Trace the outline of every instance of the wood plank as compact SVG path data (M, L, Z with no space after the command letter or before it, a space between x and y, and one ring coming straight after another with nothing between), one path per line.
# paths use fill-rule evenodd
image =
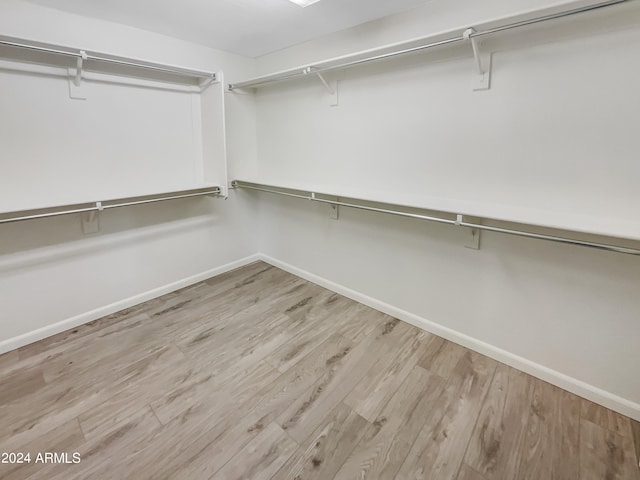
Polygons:
M342 335L350 339L356 343L360 342L380 326L392 321L393 317L361 304L352 301L344 297L339 297L342 299L337 301L333 295L322 305L335 316L336 322L337 333Z
M620 435L613 431L605 429L589 421L582 420L580 424L580 480L599 480L603 479L612 480L639 480L640 476L632 437Z
M232 288L237 288L247 286L255 287L259 280L264 279L269 283L278 279L282 271L262 261L257 261L247 265L208 279L203 282L217 291L223 291Z
M417 439L408 454L396 479L455 479L461 466L464 454L494 372L497 366L497 362L474 352L466 351L452 370L442 395L434 402Z
M269 480L280 468L293 453L298 446L277 424L271 422L263 431L211 478L215 480L240 479Z
M325 420L311 436L305 440L278 472L270 480L287 480L296 479L315 480L332 479L365 433L370 424L345 404L341 403L326 417Z
M203 322L201 327L189 330L186 335L177 335L176 344L187 354L193 358L211 358L212 351L217 353L220 348L225 348L225 351L233 350L236 345L242 347L244 342L250 341L256 335L278 335L283 333L281 326L286 325L297 327L306 323L304 318L294 318L284 313L306 299L313 299L315 295L322 293L320 287L310 284L297 283L272 298L267 302L263 302L244 309L222 320L218 318L211 322ZM244 349L250 349L251 345L247 345Z
M355 479L379 479L394 478L419 434L422 426L422 419L429 414L432 405L441 393L445 383L443 379L428 372L420 367L415 366L380 415L370 426L362 439L336 475L334 480Z
M161 422L166 425L186 412L194 406L205 404L209 405L211 409L223 409L223 406L231 404L241 405L256 395L268 385L272 384L279 376L279 372L264 362L259 362L247 368L232 368L224 375L210 376L205 373L195 376L191 381L185 382L170 390L158 399L151 402L151 406Z
M105 392L103 402L81 413L78 418L85 436L89 441L100 437L118 425L135 416L153 401L177 385L182 385L192 379L197 374L185 357L176 347L171 345L132 364L130 371L136 374L129 377L127 382L120 387L116 387L110 392Z
M141 304L115 313L87 323L22 347L17 350L20 361L40 362L45 357L51 355L57 351L67 351L70 343L90 335L94 335L101 330L121 323L123 319L133 317L134 313L145 308L145 304Z
M265 361L281 372L285 372L316 347L332 335L334 331L334 323L328 320L330 313L319 307L309 311L306 324L298 333L277 349L266 357Z
M160 351L140 359L121 371L97 370L87 370L94 375L85 374L81 381L73 377L66 378L62 381L49 384L39 390L38 396L31 396L29 402L19 402L4 407L0 421L6 422L0 433L0 449L10 450L15 447L29 442L56 427L77 417L83 413L96 408L121 391L130 388L131 384L143 379L154 371L150 367L156 357L170 347L166 347Z
M632 430L635 446L636 455L638 463L639 469L640 467L640 422L634 421L636 420L631 420L631 424Z
M464 462L471 468L481 474L487 480L513 479L517 477L519 466L519 456L513 454L514 451L520 451L525 438L533 391L533 378L525 374L503 364L499 364L485 400L465 456Z
M4 464L0 464L0 477L4 480L23 480L39 473L42 469L44 465L36 463L38 453L52 452L74 454L85 441L84 437L76 418L48 432L37 438L32 442L15 450L24 453L29 453L31 457L31 463L17 464L12 465Z
M420 358L424 355L425 347L432 337L429 333L420 331L401 348L396 358L390 364L383 358L378 359L375 366L364 376L349 395L345 398L344 402L360 415L369 421L373 423L384 407L415 366Z
M326 415L330 413L349 393L366 373L373 368L384 368L393 361L399 352L398 347L404 344L418 334L418 329L394 319L382 325L375 330L365 339L359 343L346 355L327 365L326 373L311 387L302 395L294 400L278 417L276 421L293 439L301 443L321 424Z
M317 320L324 319L328 316L329 312L326 308L323 307L327 299L334 293L316 284L311 284L313 288L312 292L297 303L286 308L284 312L285 314L294 319L301 320L306 319L309 323Z
M0 355L0 375L5 376L12 370L16 367L19 359L18 350L14 350Z
M467 465L463 464L457 477L456 480L487 480L481 474L477 472Z
M525 440L519 453L521 460L518 479L537 479L541 478L575 480L579 480L579 459L580 399L576 396L540 380L534 378L534 391Z
M444 378L448 378L452 373L459 361L468 350L463 347L434 335L422 359L417 364L435 374Z
M301 361L298 365L283 374L244 404L239 405L232 402L214 409L208 404L201 404L192 408L165 426L166 431L181 432L173 435L168 439L161 436L149 442L153 449L151 462L153 466L139 470L137 465L131 464L130 477L136 479L140 475L155 475L175 479L209 478L260 433L288 405L297 398L325 372L327 365L347 354L352 349L352 342L338 335L334 335Z
M74 341L73 348L58 351L48 356L43 363L43 369L45 377L48 383L52 383L63 377L74 377L79 380L83 375L91 375L93 368L98 365L108 365L110 370L114 368L126 368L130 360L144 355L141 351L141 345L146 353L150 353L165 346L159 342L151 344L148 337L151 332L156 331L156 327L150 323L148 314L144 313L134 316L126 322L102 329L94 335L87 335Z
M145 450L147 446L146 439L150 435L160 430L161 426L151 409L147 407L135 416L118 425L101 437L84 443L76 449L81 458L80 463L71 465L59 464L44 464L30 480L82 480L90 478L130 478L122 467L128 459L137 457L139 462L143 462Z
M605 429L624 436L632 437L631 423L630 419L618 413L585 399L581 399L581 419L589 421Z
M26 397L34 396L40 390L45 386L45 382L42 368L38 366L34 367L17 369L8 374L3 375L2 380L2 387L0 390L0 406L19 403L23 403Z

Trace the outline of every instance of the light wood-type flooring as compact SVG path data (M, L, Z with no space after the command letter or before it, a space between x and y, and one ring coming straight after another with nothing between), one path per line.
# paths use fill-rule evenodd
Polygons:
M0 452L31 452L32 463L20 465L0 464L1 480L148 479L233 479L264 480L325 479L590 480L639 479L640 424L479 354L421 330L268 265L259 262L0 356ZM38 452L80 453L80 464L33 463Z

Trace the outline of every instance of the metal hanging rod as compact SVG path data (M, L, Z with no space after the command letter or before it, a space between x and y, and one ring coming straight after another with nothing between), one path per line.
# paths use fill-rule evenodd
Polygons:
M64 47L32 43L26 40L16 39L4 37L0 39L0 45L2 45L58 55L70 57L131 67L195 78L207 79L216 81L216 72L209 72L194 70L151 62L147 62L88 51L67 49Z
M454 37L389 52L375 54L362 58L351 60L346 60L350 57L358 57L372 51L360 52L347 56L323 61L314 65L310 65L274 74L255 78L247 81L229 84L229 90L257 87L271 83L303 77L309 75L356 66L362 64L416 52L445 45L467 41L468 39L496 33L503 31L592 11L614 5L624 3L630 0L610 0L605 2L542 16L474 32L467 36L462 33ZM391 47L380 47L376 51L382 51Z
M47 209L38 209L0 214L0 224L42 218L78 213L89 212L96 212L116 208L157 202L169 200L203 196L218 196L222 193L220 187L208 187L204 188L185 190L156 195L149 195L111 200L69 205Z
M312 192L308 195L283 191L273 186L235 180L231 184L234 189L240 188L275 194L344 207L394 215L404 217L488 231L543 240L572 245L593 248L608 251L633 255L640 255L640 249L580 240L551 235L542 234L526 231L485 225L464 221L463 216L455 213L456 219L437 217L388 208L380 208L354 203L331 200L319 197L322 193ZM371 200L363 200L359 201L373 201Z

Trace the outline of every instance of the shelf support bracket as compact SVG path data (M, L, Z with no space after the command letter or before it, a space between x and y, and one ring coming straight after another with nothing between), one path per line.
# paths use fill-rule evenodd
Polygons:
M317 72L316 74L319 79L325 87L327 91L330 95L334 95L335 93L334 89L328 84L326 80L320 72Z
M479 242L480 238L480 230L476 228L467 227L463 218L463 214L457 214L456 219L454 223L455 226L464 226L464 232L463 243L464 247L477 250L480 248Z
M87 99L86 95L83 91L82 85L83 71L83 64L87 59L87 55L85 51L81 49L80 55L77 59L76 63L76 67L75 72L73 69L69 69L69 77L70 98L75 99Z
M89 234L98 233L100 230L99 213L103 211L103 207L102 202L98 201L99 202L95 202L95 210L85 212L81 215L81 219L82 229L84 234Z
M470 41L473 52L475 65L477 72L477 76L474 80L473 91L483 90L487 90L490 88L491 66L491 53L489 52L483 54L480 51L479 45L477 40L473 34L477 32L472 28L469 28L463 32L463 37Z
M219 78L219 74L216 74L216 78L212 77L202 79L198 81L197 92L200 93L204 92L207 88L215 83L217 83L217 78ZM231 88L230 91L232 91Z
M328 81L322 74L321 72L314 71L314 67L309 66L303 69L303 73L306 75L311 74L315 74L318 78L325 88L327 92L328 106L338 106L338 84L337 80Z

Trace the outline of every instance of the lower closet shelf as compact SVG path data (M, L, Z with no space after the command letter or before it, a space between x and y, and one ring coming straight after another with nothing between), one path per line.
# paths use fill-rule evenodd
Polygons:
M20 221L64 215L76 213L95 212L116 208L163 201L177 199L204 196L219 196L221 192L220 186L211 186L192 189L173 191L156 194L128 197L101 201L78 203L38 209L34 209L10 212L4 213L0 213L0 224Z
M237 189L246 189L275 194L333 205L411 218L478 230L482 230L573 245L633 255L640 255L640 248L629 247L618 245L578 239L558 235L541 233L513 228L483 224L478 221L468 221L464 219L465 215L455 212L442 212L442 216L429 215L415 212L413 210L432 210L425 208L388 203L369 199L363 199L349 198L349 201L340 201L336 195L285 187L238 180L234 180L231 185ZM483 217L490 221L504 222L507 220ZM384 203L384 207L373 206L373 204Z

